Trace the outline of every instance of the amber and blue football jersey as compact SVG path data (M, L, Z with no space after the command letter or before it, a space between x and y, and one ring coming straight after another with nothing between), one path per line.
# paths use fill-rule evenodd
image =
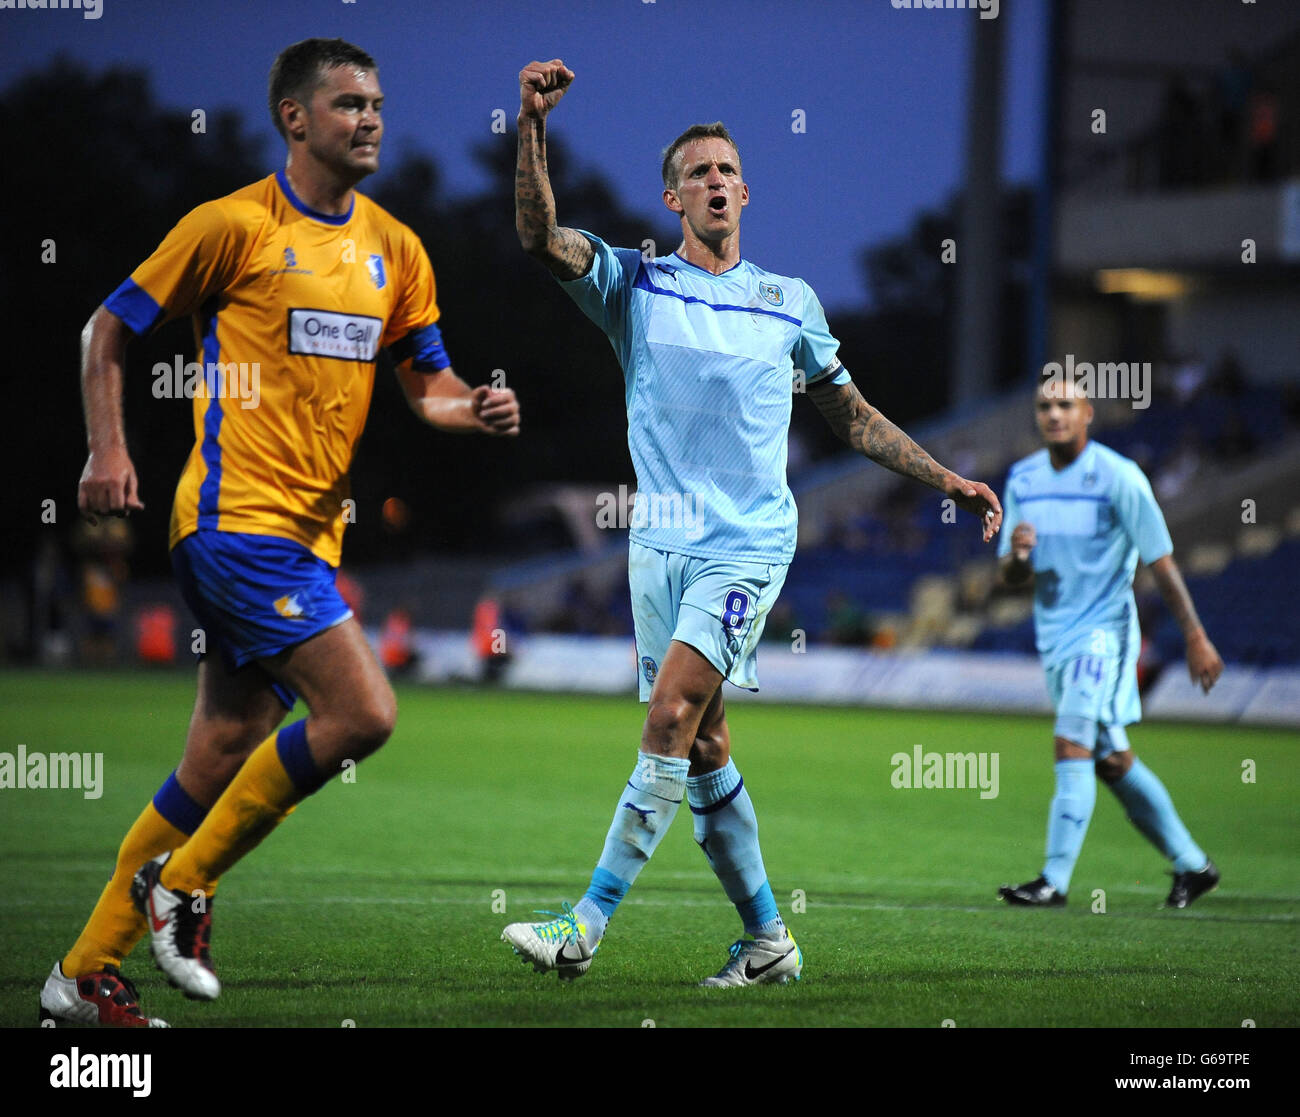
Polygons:
M356 193L349 213L330 216L313 210L296 197L283 171L195 209L177 224L153 253L104 303L138 335L180 316L192 316L201 375L184 377L178 361L174 381L192 395L195 444L177 486L170 528L171 547L199 528L289 538L332 566L338 566L348 509L348 470L368 412L378 351L386 346L397 361L412 359L414 369L433 372L450 366L439 332L434 274L417 235L366 197ZM154 368L155 379L170 372Z

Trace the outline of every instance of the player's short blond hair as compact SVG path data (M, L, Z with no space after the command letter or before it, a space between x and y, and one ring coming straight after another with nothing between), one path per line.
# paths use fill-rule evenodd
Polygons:
M697 124L693 125L676 138L663 152L662 175L665 188L675 190L680 179L680 169L678 157L683 147L693 140L705 138L718 138L727 142L736 153L737 162L740 163L740 154L737 145L725 125L720 120L709 124Z

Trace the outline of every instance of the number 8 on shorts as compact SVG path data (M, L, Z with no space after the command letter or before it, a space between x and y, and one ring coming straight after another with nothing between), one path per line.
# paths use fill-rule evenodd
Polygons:
M731 588L726 593L724 600L724 608L721 619L724 627L732 631L738 630L744 626L750 602L749 596L745 591L735 588Z

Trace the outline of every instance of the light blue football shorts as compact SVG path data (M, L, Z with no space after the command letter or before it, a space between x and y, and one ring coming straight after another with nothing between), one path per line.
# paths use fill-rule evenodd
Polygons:
M1124 726L1140 721L1141 713L1137 682L1137 641L1128 641L1128 649L1114 648L1112 654L1077 654L1045 668L1049 694L1057 713L1053 734L1090 749L1097 760L1130 747Z
M733 685L757 691L757 648L768 612L776 600L785 581L788 565L728 559L700 558L660 551L630 542L629 577L637 656L640 700L647 701L670 644L674 639L695 648Z

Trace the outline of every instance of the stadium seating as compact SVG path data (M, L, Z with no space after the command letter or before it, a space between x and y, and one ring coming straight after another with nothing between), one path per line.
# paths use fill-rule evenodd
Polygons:
M828 601L840 594L870 616L907 613L917 580L937 574L952 574L969 561L987 561L989 554L974 531L952 531L936 522L933 505L919 487L910 487L890 499L888 510L868 508L840 532L859 545L801 549L791 568L783 598L813 639L826 639L830 628ZM1226 660L1264 665L1300 661L1300 605L1281 592L1285 573L1300 570L1300 541L1294 540L1275 548L1278 530L1265 525L1244 537L1237 553L1227 547L1212 576L1196 576L1197 562L1190 563L1187 580L1208 629ZM1273 386L1250 386L1231 393L1207 390L1178 407L1166 399L1121 415L1127 422L1095 430L1096 438L1139 462L1157 480L1165 467L1190 444L1203 460L1200 469L1214 469L1231 437L1242 456L1280 443L1288 433L1280 391ZM969 646L976 651L1034 652L1033 623L1019 610L1011 624L999 624L996 614L977 614L977 633ZM1181 633L1162 609L1154 637L1163 658L1182 657Z

